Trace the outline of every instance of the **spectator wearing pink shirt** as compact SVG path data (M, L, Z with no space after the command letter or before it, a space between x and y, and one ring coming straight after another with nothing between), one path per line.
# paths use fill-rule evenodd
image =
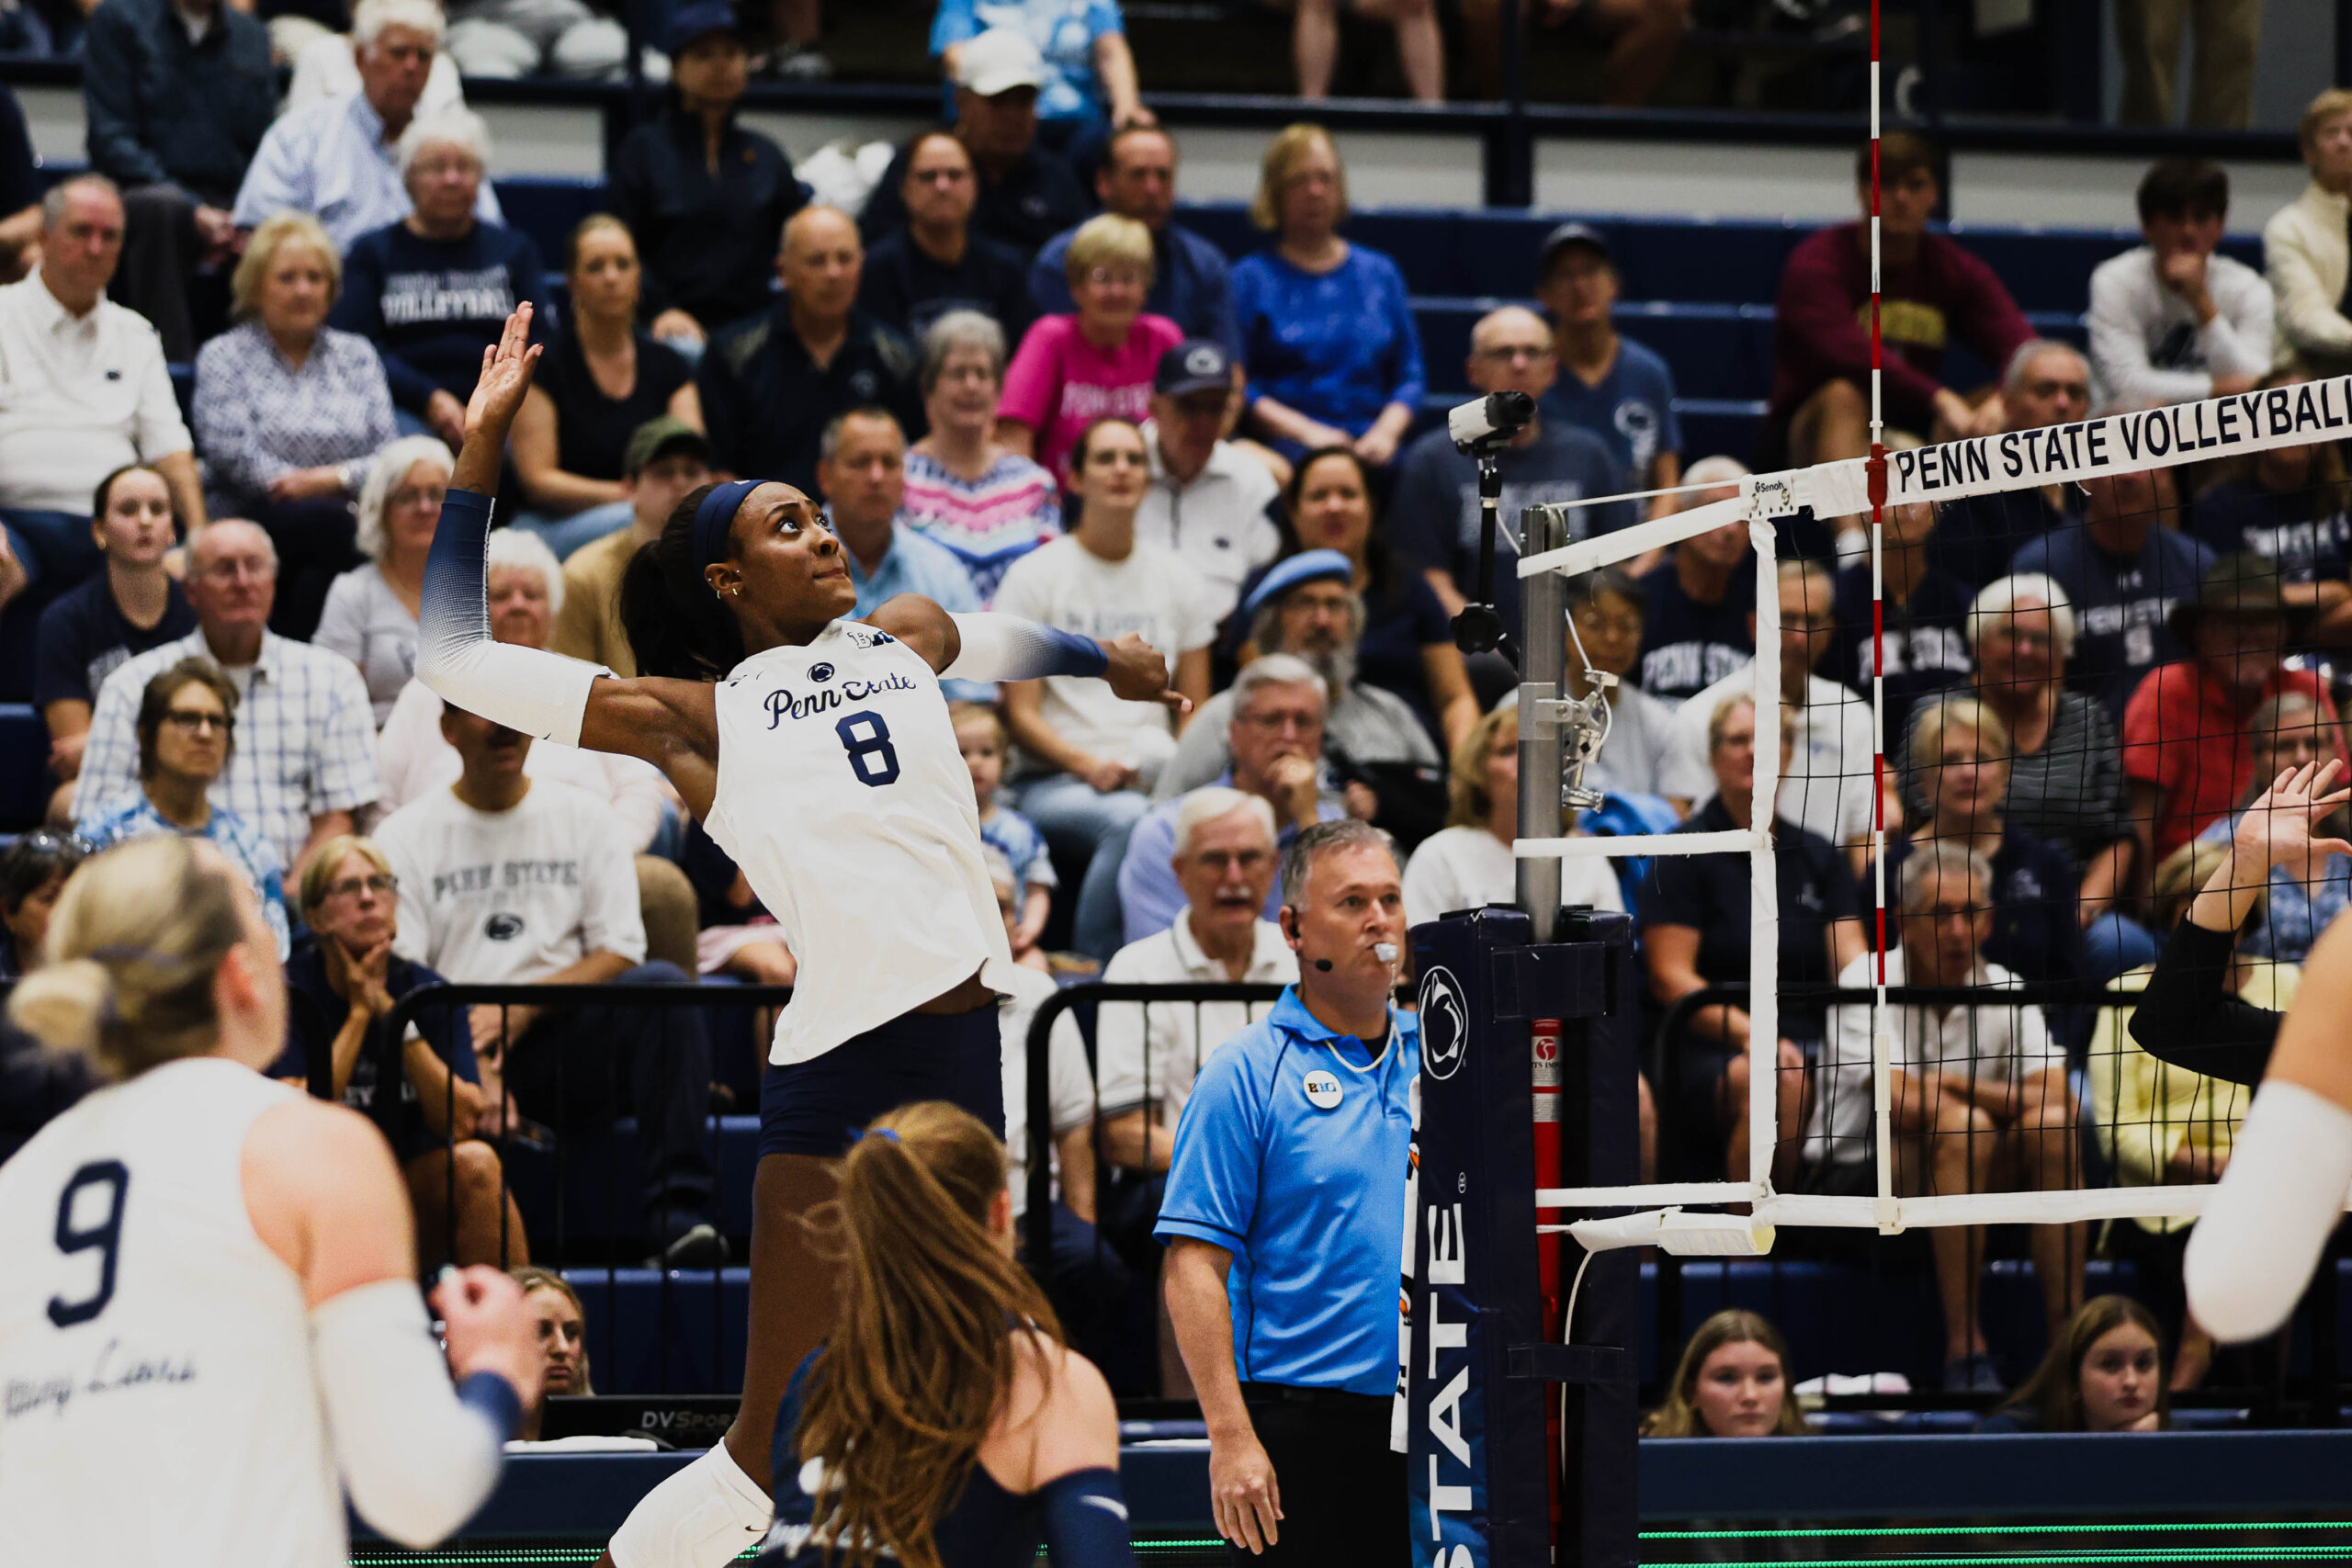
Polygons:
M1154 369L1161 354L1182 341L1183 333L1173 321L1141 310L1155 274L1150 231L1136 220L1105 213L1079 227L1067 252L1066 265L1076 313L1045 316L1031 325L1011 364L998 413L998 438L1006 447L1033 457L1069 487L1068 458L1083 430L1101 418L1117 418L1139 423L1148 414Z

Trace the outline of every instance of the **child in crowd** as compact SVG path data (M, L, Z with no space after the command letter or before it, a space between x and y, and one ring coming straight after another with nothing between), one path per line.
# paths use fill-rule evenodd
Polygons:
M1977 1428L1984 1432L2133 1432L2168 1430L2171 1422L2158 1324L2147 1308L2128 1297L2109 1293L2090 1300L2074 1314L2064 1337L2052 1345L2037 1371Z
M1679 1363L1665 1402L1643 1421L1642 1436L1666 1438L1723 1437L1727 1438L1810 1436L1810 1429L1790 1391L1787 1345L1777 1328L1759 1314L1732 1308L1712 1315L1692 1335Z
M1010 745L1009 733L996 709L981 703L951 703L951 717L960 751L971 775L984 843L1001 852L1018 877L1019 917L1010 934L1016 962L1041 970L1049 966L1037 945L1051 909L1051 890L1058 884L1044 838L1031 819L994 802L1005 768Z

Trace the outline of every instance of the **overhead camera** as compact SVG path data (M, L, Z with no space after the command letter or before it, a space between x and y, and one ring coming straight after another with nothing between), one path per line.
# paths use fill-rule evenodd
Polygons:
M1458 405L1448 412L1448 428L1452 439L1461 452L1475 457L1494 455L1503 448L1532 422L1537 409L1533 399L1521 391L1498 392Z

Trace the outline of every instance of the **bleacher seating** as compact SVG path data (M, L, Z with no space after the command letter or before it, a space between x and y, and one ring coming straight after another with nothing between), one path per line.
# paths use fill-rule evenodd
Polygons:
M1747 459L1753 451L1772 372L1773 300L1788 253L1817 226L1812 222L1603 216L1589 219L1608 236L1625 283L1618 328L1663 354L1676 373L1687 459L1721 451ZM1392 208L1358 211L1347 229L1350 237L1395 257L1411 290L1429 376L1423 426L1468 393L1464 365L1469 330L1480 315L1504 302L1529 298L1539 244L1561 214ZM2140 242L2136 231L1956 227L1951 231L1996 269L2039 332L2079 344L2089 273L2099 262ZM498 181L498 194L511 221L528 231L551 265L562 256L565 238L581 219L602 206L602 184L581 178L535 177ZM1177 218L1238 257L1266 243L1239 202L1184 205ZM1998 371L1954 344L1947 378L1962 387L1988 382ZM2253 266L2261 264L2257 243L2233 239L2222 250Z

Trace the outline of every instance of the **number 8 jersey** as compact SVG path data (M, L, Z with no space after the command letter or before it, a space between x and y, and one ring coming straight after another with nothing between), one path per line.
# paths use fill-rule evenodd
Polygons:
M835 621L808 645L775 647L741 661L716 689L718 780L706 830L734 860L779 927L798 964L793 999L778 1017L770 1058L776 1065L809 1060L954 988L975 975L1003 994L1012 959L982 852L976 800L935 674L922 657L892 636L861 622Z
M0 1170L0 1560L12 1563L171 1562L236 1568L319 1568L345 1562L345 1519L338 1472L309 1354L309 1319L301 1280L254 1233L243 1192L241 1155L254 1121L298 1093L228 1059L199 1057L171 1062L89 1096L49 1124Z

